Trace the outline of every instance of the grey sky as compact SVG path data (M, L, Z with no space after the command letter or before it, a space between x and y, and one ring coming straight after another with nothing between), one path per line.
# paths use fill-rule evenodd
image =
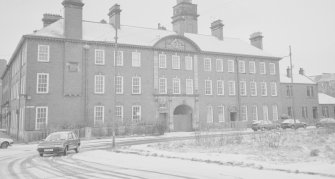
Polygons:
M326 72L335 72L335 0L193 0L194 3L198 4L199 22L199 34L210 34L209 26L211 22L217 19L222 19L225 25L224 30L224 36L232 37L236 37L248 42L249 35L255 31L259 31L263 32L264 38L264 50L275 55L282 56L288 55L288 45L292 45L294 65L296 71L301 67L305 68L307 75L314 75ZM0 58L8 60L11 56L22 35L31 33L35 30L42 28L42 17L43 13L47 13L62 14L63 8L61 4L62 0L0 0ZM176 0L82 0L85 4L84 9L84 20L99 21L102 19L108 19L107 14L109 9L113 4L117 3L121 5L121 23L127 25L156 28L159 22L171 30L171 25L172 7L176 4ZM288 58L284 58L281 63L281 71L283 72L288 65Z

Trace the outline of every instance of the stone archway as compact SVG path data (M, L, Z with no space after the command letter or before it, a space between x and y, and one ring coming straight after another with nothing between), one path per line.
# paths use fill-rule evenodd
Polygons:
M187 105L180 105L176 107L173 114L174 131L179 132L184 132L191 131L193 130L192 123L192 115L193 111L191 107Z

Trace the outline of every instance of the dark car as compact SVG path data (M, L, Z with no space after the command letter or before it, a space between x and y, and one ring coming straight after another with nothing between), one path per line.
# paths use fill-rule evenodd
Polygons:
M14 143L12 139L6 138L0 138L0 148L2 148L6 149L6 148Z
M252 126L251 124L251 128L255 131L260 130L269 130L276 129L280 128L280 125L276 123L272 123L271 121L264 120L260 120L258 121L253 121Z
M318 123L317 121L316 126L317 128L322 127L335 127L335 119L331 118L325 118L321 119Z
M74 132L70 131L64 131L62 132L58 132L52 133L43 141L39 144L38 143L37 152L38 150L40 156L42 156L45 154L62 154L65 156L69 150L73 150L77 153L79 152L80 142L80 140Z
M302 128L306 128L307 126L307 124L298 120L299 119L293 120L295 119L288 119L284 120L281 124L281 127L284 129L290 128L295 129Z

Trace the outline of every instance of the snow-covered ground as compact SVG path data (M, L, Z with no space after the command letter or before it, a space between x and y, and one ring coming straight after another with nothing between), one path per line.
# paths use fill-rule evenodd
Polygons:
M316 131L302 132L296 132L293 138L291 134L280 134L277 146L273 147L264 146L264 138L261 144L252 142L253 135L249 136L247 143L241 139L232 142L230 138L225 138L221 145L216 144L221 140L213 140L204 138L202 142L194 140L184 141L177 141L154 144L137 145L120 149L119 151L125 153L132 153L147 156L153 156L167 158L174 158L209 163L214 163L220 165L246 167L274 171L279 171L297 173L303 173L318 176L322 176L335 177L335 133L329 134ZM271 133L263 135L273 135Z

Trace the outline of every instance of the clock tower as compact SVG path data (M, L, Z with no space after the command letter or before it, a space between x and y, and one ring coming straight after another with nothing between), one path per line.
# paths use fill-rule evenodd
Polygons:
M199 15L197 13L197 6L196 4L192 4L192 0L177 0L177 5L173 7L173 14L172 18L173 30L179 34L182 35L185 33L192 33L197 34L198 32L198 24L197 19Z

